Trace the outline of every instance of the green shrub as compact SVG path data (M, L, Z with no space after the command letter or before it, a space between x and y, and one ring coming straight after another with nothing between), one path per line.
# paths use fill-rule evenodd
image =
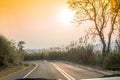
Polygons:
M103 66L105 69L114 70L120 70L120 54L112 54L108 56L107 56L104 61Z
M8 55L10 54L9 51L10 51L9 48L9 42L4 36L0 36L0 65L7 66L8 66Z
M12 64L13 65L18 65L20 60L20 54L18 54L18 49L16 47L14 42L10 41L3 36L0 35L0 67L3 66L7 67L8 66Z

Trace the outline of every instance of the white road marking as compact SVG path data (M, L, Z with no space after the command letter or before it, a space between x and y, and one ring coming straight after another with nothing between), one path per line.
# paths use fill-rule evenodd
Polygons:
M74 78L70 75L61 69L60 67L53 63L49 63L52 64L61 74L69 80L75 80L75 78Z
M23 78L25 78L31 74L38 66L38 64L35 64L35 66L30 72L26 74Z

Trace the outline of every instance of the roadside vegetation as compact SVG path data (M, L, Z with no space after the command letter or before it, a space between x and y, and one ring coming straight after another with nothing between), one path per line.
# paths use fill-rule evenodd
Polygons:
M86 34L86 35L81 36L78 41L73 41L68 45L60 47L51 48L43 52L26 53L24 49L23 50L25 42L23 41L19 41L16 45L15 41L10 41L6 38L4 36L0 36L0 69L5 68L11 66L23 65L22 62L24 60L59 60L72 62L84 65L96 66L105 69L116 70L120 70L120 0L70 0L66 3L69 5L70 9L74 11L76 13L75 16L74 20L77 24L81 24L85 22L87 23L91 23L93 24L89 29L89 30ZM103 45L102 46L101 50L97 49L96 48L95 43L99 43ZM113 43L117 44L114 47L113 49L112 44Z
M74 21L79 24L86 22L94 24L90 27L88 33L87 31L87 35L82 36L78 41L72 41L69 45L62 47L50 48L50 49L43 52L29 53L25 54L25 56L24 60L46 60L44 59L51 60L59 60L68 61L80 64L97 66L102 68L105 69L116 70L120 70L120 1L118 0L69 0L68 3L69 7L76 13L75 16ZM95 47L94 43L99 43L99 42L103 45L102 46L101 50L96 50ZM110 43L114 43L117 45L112 48L112 44ZM97 42L96 40L100 39Z
M51 48L43 52L38 52L26 53L24 56L24 60L29 60L27 61L32 60L54 60L67 61L79 64L84 65L95 67L102 69L116 70L120 70L120 53L119 49L120 50L118 46L116 44L116 48L109 53L106 57L103 57L102 53L103 52L99 50L95 50L95 46L88 42L89 38L89 36L87 35L82 37L77 41L72 41L68 46L60 47Z
M16 45L15 41L11 40L13 41L10 41L6 38L4 36L0 35L0 80L4 80L12 75L13 75L19 72L30 69L30 68L36 66L33 64L23 64L23 60L25 52L24 47L25 42L23 41L19 41Z
M6 38L4 36L0 35L0 69L1 71L4 67L5 68L12 66L15 66L22 65L23 55L25 51L23 49L23 44L25 44L25 42L23 41L21 41L17 44L15 44L15 41L11 40L13 41L10 41Z

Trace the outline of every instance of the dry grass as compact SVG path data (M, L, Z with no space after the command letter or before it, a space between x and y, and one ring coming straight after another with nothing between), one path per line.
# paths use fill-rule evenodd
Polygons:
M11 66L7 68L1 68L4 70L0 70L0 77L2 77L9 74L22 69L25 67L23 66Z
M17 74L15 73L26 70L32 67L34 67L34 65L30 64L31 65L20 66L22 65L16 66L10 66L7 68L3 68L3 66L0 70L0 78L7 78L5 77L9 76L13 74ZM2 71L2 69L3 69L3 70Z

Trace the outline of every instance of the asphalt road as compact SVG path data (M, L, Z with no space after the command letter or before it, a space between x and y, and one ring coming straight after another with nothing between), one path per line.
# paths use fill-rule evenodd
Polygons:
M74 66L75 65L71 65L61 62L53 61L55 62L43 61L31 61L26 63L31 63L38 64L35 66L37 67L33 69L35 70L32 69L18 74L13 77L12 77L6 80L13 80L13 79L26 77L27 78L41 78L54 79L69 80L78 80L83 79L94 78L103 76L104 75L90 70L88 70ZM34 71L31 71L32 70Z

